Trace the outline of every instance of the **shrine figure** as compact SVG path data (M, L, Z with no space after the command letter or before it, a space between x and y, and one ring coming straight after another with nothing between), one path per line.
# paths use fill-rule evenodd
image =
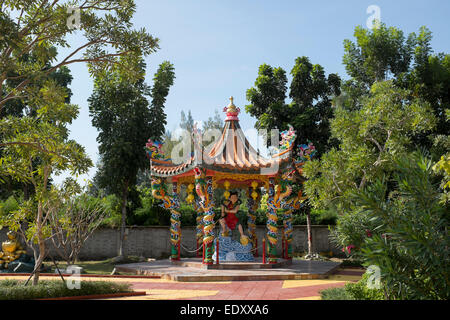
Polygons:
M9 263L13 261L18 259L21 255L26 253L22 246L17 238L17 234L13 231L8 231L7 235L8 239L2 243L2 249L0 252L0 265L3 265L4 268L7 268Z
M238 192L231 192L229 199L223 202L221 208L221 219L219 220L222 230L222 236L228 237L231 230L232 238L237 238L245 246L248 242L248 237L244 233L243 227L243 223L237 215L240 207L241 201L238 196Z

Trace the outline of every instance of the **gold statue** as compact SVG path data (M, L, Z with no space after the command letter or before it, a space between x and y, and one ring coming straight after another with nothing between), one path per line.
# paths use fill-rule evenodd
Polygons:
M2 244L2 251L0 251L0 265L4 263L4 268L7 268L9 263L19 258L22 254L26 253L22 246L17 238L17 236L16 232L10 230L7 234L8 240L4 241Z

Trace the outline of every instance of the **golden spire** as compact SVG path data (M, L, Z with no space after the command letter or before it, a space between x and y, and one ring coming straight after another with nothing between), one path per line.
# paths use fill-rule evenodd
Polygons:
M229 105L222 110L225 112L226 112L227 116L225 120L226 121L237 120L238 122L238 115L240 112L240 108L238 108L234 105L233 101L233 97L232 96L229 98L230 102Z
M227 112L235 112L237 111L236 107L233 102L233 98L234 99L232 95L229 99L230 101L229 105L227 107Z

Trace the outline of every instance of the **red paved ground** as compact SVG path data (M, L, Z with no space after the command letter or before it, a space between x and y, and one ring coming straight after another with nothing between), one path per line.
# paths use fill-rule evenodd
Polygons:
M357 281L360 277L363 271L359 270L340 270L329 279L307 280L287 280L257 281L241 281L205 283L167 282L139 282L137 279L132 281L133 289L141 291L147 291L147 296L142 297L122 298L125 299L159 299L204 300L256 300L319 299L321 290L334 287L341 287L350 281ZM173 293L173 297L171 299L171 293Z
M320 299L320 291L327 288L338 287L344 286L347 282L359 280L364 270L350 269L341 269L327 279L305 280L282 280L260 281L240 281L218 282L179 282L168 280L160 279L120 277L83 277L83 281L96 281L100 280L130 283L136 291L144 291L148 294L144 296L113 298L119 300L190 300L267 300L308 299ZM0 278L7 278L26 279L28 276L20 275L5 275ZM49 278L59 279L59 277L53 276L43 276L43 278Z

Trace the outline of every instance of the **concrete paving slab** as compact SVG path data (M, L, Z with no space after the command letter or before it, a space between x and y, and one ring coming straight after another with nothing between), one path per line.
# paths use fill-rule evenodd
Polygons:
M117 272L126 272L141 275L159 276L163 279L184 282L234 281L284 280L322 279L326 278L331 274L339 267L340 263L328 261L317 261L295 260L288 264L275 268L266 269L249 265L249 263L242 263L242 268L238 268L240 263L232 263L232 268L222 269L205 269L192 265L196 263L201 263L200 259L190 258L190 260L186 260L186 264L174 263L168 259L128 264L116 265Z

